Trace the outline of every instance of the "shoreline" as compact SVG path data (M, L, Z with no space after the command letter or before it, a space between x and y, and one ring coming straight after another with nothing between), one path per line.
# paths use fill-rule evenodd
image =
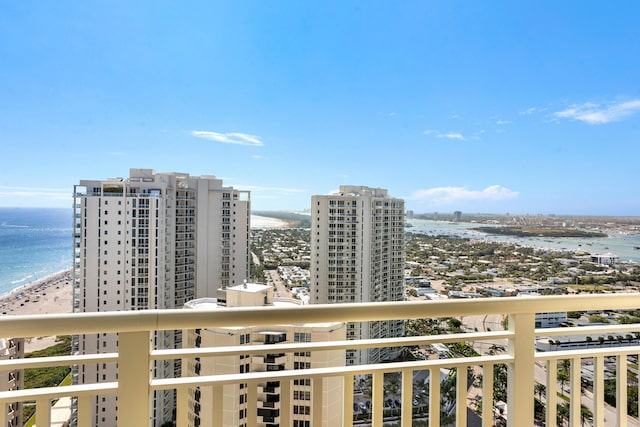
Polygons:
M0 312L3 315L20 315L53 314L72 313L72 268L67 269L57 272L16 288L0 296Z
M251 215L251 229L268 229L289 228L292 226L292 222L277 218L255 215Z

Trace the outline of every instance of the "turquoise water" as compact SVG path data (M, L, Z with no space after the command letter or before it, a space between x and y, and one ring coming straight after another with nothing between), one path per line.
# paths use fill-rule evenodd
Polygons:
M14 208L0 208L0 294L4 294L14 289L57 272L70 268L72 264L72 209Z
M407 228L408 232L420 233L432 235L443 235L499 242L512 243L530 247L545 248L556 250L564 250L576 252L587 252L593 254L600 254L611 253L617 255L621 261L632 261L640 264L640 250L634 248L640 246L640 234L613 234L608 237L600 238L573 238L521 237L494 235L479 232L470 229L480 226L476 223L454 223L443 221L410 219L406 221L414 227Z
M0 208L0 295L44 277L72 267L72 209L17 208ZM267 218L254 217L252 219L252 226L271 227L280 225L280 221Z

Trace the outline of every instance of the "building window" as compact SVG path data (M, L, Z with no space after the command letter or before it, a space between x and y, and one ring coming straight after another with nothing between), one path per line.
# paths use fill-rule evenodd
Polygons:
M294 341L297 342L311 342L311 335L310 333L300 332L295 332L294 335Z

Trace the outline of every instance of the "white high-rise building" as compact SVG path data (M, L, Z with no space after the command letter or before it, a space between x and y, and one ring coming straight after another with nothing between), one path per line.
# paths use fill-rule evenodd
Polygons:
M313 196L311 210L311 304L321 304L394 301L404 301L404 200L388 196L386 189L357 186L341 186L337 194ZM404 336L404 322L398 320L348 324L347 339L369 339ZM377 363L397 357L397 348L375 348L368 351L347 351L347 364Z
M16 359L20 359L24 357L24 353L23 349L24 343L24 338L10 339L0 338L0 360ZM0 379L0 391L14 391L24 389L24 374L23 370L15 369L4 371ZM23 423L23 414L22 410L23 406L23 402L13 402L6 405L1 406L7 409L6 420L8 427L22 427Z
M74 312L88 312L182 308L186 302L196 298L214 296L219 286L231 286L244 282L249 276L250 197L248 192L224 186L221 180L211 176L190 176L184 173L158 173L150 169L130 169L130 177L102 180L82 180L74 189ZM109 353L117 350L117 335L101 335L75 336L74 351L81 353ZM113 364L78 366L74 372L74 382L78 384L117 380L117 367ZM92 417L94 426L117 426L117 403L115 395L95 396ZM173 418L174 396L172 392L157 395L151 420L157 426ZM157 334L154 345L158 348L175 348L181 346L181 333ZM157 376L170 377L180 370L179 364L168 361L155 367Z
M284 426L280 407L286 398L281 392L283 388L281 382L273 380L258 384L257 395L257 413L248 413L248 402L249 392L245 384L232 384L223 386L221 407L223 414L216 414L210 402L214 402L213 389L209 387L191 389L189 393L189 427L212 427L216 426L233 427L252 425L265 426ZM187 347L245 346L284 343L338 341L345 339L345 324L340 321L318 324L293 324L264 327L251 326L237 327L204 328L188 331L184 340ZM286 370L345 366L345 350L329 350L324 351L284 353L280 351L271 354L247 356L223 356L195 359L188 362L185 369L189 375L212 375L254 372L272 372ZM315 411L322 411L322 426L330 427L343 424L343 390L342 377L322 378L322 405L311 405L314 400L311 379L294 379L291 385L290 406L291 410L289 427L309 427ZM218 297L194 300L185 304L187 309L220 310L229 307L300 305L300 300L274 298L273 287L254 283L247 283L219 291ZM221 415L222 424L214 422L214 415Z

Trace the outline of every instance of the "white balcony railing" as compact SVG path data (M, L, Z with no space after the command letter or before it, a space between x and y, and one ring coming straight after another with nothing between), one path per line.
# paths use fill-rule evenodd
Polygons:
M248 413L257 414L257 396L266 381L279 381L282 393L291 392L291 380L309 378L315 396L322 396L323 378L338 377L343 379L343 426L353 426L354 378L362 374L372 376L371 424L382 427L384 415L383 385L385 373L400 373L402 379L399 392L402 404L397 422L404 427L412 424L413 375L417 371L428 370L433 378L440 378L440 368L456 369L466 373L468 368L479 368L488 374L496 364L506 364L508 376L507 422L509 426L535 426L533 398L536 365L546 367L546 425L556 425L557 360L571 360L569 385L570 425L581 426L581 360L592 359L594 368L592 393L593 425L604 426L605 413L604 390L605 358L615 358L617 378L615 425L626 426L630 423L627 414L627 356L640 354L640 346L633 345L541 352L535 350L535 337L640 332L640 324L611 325L576 328L534 329L535 312L637 309L640 305L640 294L601 294L584 296L562 296L365 304L317 305L294 307L227 308L223 310L166 310L37 316L7 316L0 318L0 336L22 337L119 332L119 349L116 353L6 360L0 361L0 371L75 364L118 363L119 381L113 382L0 392L0 404L7 408L12 402L35 401L38 425L49 425L51 400L67 396L78 400L78 426L91 426L91 398L96 395L118 394L118 425L122 427L139 427L149 424L150 396L157 390L177 390L177 427L187 426L188 392L189 387L212 387L214 395L221 396L223 384L248 383ZM286 324L476 316L491 314L507 315L508 330L386 339L164 350L150 348L154 331L252 325L259 326ZM411 346L441 343L506 340L506 354L327 368L172 378L153 378L150 368L155 361L238 355L259 355L341 349ZM467 375L457 375L455 391L457 404L454 409L456 426L467 426ZM430 381L428 402L429 426L440 426L440 381ZM283 398L280 402L279 420L282 425L291 425L291 402ZM482 394L484 402L493 402L493 375L483 375ZM493 411L485 403L482 418L482 426L493 426ZM222 414L222 399L217 399L211 406L200 409L215 414ZM312 425L322 425L322 411L311 411ZM0 410L0 425L7 424L7 410ZM318 405L322 402L314 397L311 404ZM248 425L255 426L257 421L250 418Z

